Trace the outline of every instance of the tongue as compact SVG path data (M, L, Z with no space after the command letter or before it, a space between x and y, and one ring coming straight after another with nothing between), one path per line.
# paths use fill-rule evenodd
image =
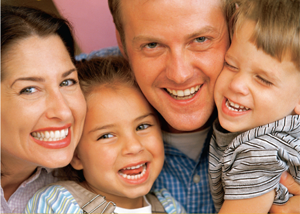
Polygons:
M135 169L121 169L120 172L124 173L122 174L132 175L141 174L143 170L143 166L140 167Z

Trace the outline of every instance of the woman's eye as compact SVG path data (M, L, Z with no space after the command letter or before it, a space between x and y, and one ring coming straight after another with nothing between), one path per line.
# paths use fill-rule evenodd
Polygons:
M136 128L137 131L146 129L151 126L148 124L142 124L140 125Z
M153 43L149 43L145 46L148 48L152 49L156 47L157 47L158 43L152 42Z
M111 138L114 136L111 134L105 134L103 135L96 140L105 139Z
M206 37L199 37L195 39L196 42L201 43L205 42L207 39Z
M22 89L20 92L20 94L31 94L37 91L38 90L34 87L29 87Z
M78 82L72 79L66 79L68 80L64 80L60 85L62 87L69 86L73 85L77 83Z
M271 86L269 85L273 85L273 83L259 76L256 77L260 80L258 81L260 81L266 85Z

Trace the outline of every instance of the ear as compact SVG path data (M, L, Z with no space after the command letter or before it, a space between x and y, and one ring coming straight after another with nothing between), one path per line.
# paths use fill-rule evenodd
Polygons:
M299 115L300 115L300 97L299 100L295 108L294 107L294 112Z
M118 30L116 29L115 28L116 37L117 41L120 51L125 58L127 59L127 56L125 52L121 38Z
M74 153L73 157L70 163L74 169L78 170L82 170L83 168L83 166L80 158L79 157L77 150L77 148Z

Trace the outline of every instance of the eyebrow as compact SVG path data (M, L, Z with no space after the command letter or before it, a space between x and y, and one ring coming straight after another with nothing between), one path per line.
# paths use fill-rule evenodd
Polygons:
M103 126L98 126L93 129L87 133L90 133L101 130L114 127L116 125L112 124L108 124ZM143 119L149 116L155 116L155 114L153 113L150 113L146 114L136 118L134 121L138 121Z
M197 31L187 35L186 38L188 39L196 37L202 34L211 33L216 33L218 32L217 29L211 26L206 26L198 30ZM134 43L140 41L147 40L145 41L158 42L160 41L160 39L156 37L143 35L140 35L133 38L132 43Z
M12 88L13 85L18 81L28 81L41 82L45 82L45 78L41 77L19 77L21 78L16 78L18 79L14 80L10 87ZM62 76L64 78L70 75L71 73L76 71L76 69L74 68L70 70L63 73Z

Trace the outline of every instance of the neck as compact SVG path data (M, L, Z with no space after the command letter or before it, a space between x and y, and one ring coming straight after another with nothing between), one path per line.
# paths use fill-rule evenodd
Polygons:
M143 196L141 196L137 198L129 198L112 194L111 194L101 191L98 189L94 187L85 181L81 183L82 186L88 190L96 194L101 194L99 195L105 196L107 201L111 201L115 203L116 205L116 206L127 209L133 209L142 208L144 205L144 200Z
M17 190L20 185L32 175L35 171L37 167L36 166L28 165L23 160L19 161L17 160L7 159L4 154L1 154L1 186L3 190L5 199L8 200L13 193Z

